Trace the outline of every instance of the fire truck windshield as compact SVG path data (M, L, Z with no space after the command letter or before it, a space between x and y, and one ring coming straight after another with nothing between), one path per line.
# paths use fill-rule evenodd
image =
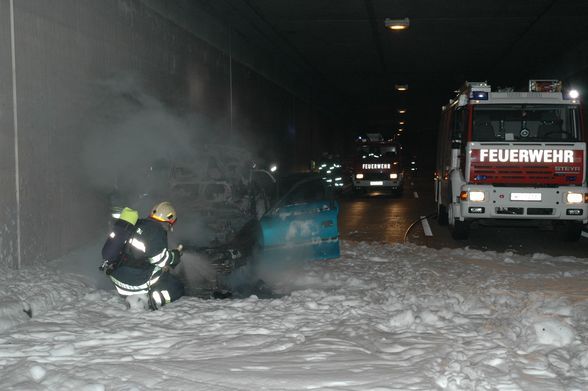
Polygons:
M537 141L541 142L578 141L580 136L579 114L577 106L569 105L537 105L507 104L503 105L474 105L472 121L472 141Z
M357 147L357 154L363 159L378 159L384 157L388 159L396 159L396 147L389 145L369 145L365 144Z

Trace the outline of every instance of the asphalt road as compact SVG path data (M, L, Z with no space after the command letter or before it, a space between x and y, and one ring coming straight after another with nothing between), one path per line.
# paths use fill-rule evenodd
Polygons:
M340 231L342 239L356 241L370 241L392 243L401 243L405 241L405 235L410 226L422 216L428 216L435 213L435 205L433 199L433 181L431 175L408 178L403 194L399 196L376 192L358 196L343 194L340 198ZM556 232L550 227L539 228L534 226L521 227L503 226L494 227L477 225L472 227L470 238L464 241L456 241L452 239L447 227L439 226L433 215L422 222L415 223L406 236L406 241L434 248L457 248L466 247L486 251L511 252L521 254L545 253L554 256L563 256L588 257L588 237L583 237L577 242L566 242L559 239Z

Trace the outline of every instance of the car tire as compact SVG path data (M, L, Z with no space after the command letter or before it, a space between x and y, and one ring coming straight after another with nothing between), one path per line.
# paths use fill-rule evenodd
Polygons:
M445 205L441 204L438 205L437 220L439 225L442 226L447 226L449 223L447 208Z
M455 219L454 224L451 230L451 234L453 239L458 240L464 240L468 239L470 232L470 222L466 220L462 221L458 219Z

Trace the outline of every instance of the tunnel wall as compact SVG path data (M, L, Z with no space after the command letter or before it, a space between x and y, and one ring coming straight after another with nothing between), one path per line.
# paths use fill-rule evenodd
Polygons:
M8 1L0 1L0 198L1 202L0 209L0 264L17 265L17 218L15 156L14 134L12 68L10 22L10 9Z
M246 139L251 148L275 148L284 165L303 168L314 152L305 147L318 127L336 127L311 101L304 86L278 72L257 72L251 64L274 64L273 69L283 69L271 54L252 50L254 57L233 58L227 42L227 29L218 21L194 8L193 3L149 0L55 0L50 2L30 0L15 0L12 14L10 0L0 0L0 219L0 265L18 267L55 258L105 235L109 213L107 193L93 186L92 174L82 163L89 135L121 117L112 90L125 94L124 87L131 80L139 86L140 91L175 113L197 113L203 122L211 125L210 139L239 143ZM13 94L11 61L13 53L15 61L15 90ZM200 22L200 26L187 28L191 16ZM14 17L14 36L10 31L10 16ZM15 95L17 118L13 117ZM285 139L286 143L280 150L277 146ZM14 54L11 49L11 38L15 44ZM247 48L240 46L239 50L247 54ZM287 87L298 84L297 90ZM126 103L135 99L127 96Z

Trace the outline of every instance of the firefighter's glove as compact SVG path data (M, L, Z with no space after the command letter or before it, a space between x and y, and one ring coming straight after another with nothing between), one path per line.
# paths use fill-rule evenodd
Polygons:
M172 251L171 249L171 260L169 264L170 268L174 268L180 263L181 259L181 251L177 249L173 249Z
M107 260L104 260L104 261L100 267L99 266L99 270L104 272L106 275L110 275L114 269L115 267L115 265Z

